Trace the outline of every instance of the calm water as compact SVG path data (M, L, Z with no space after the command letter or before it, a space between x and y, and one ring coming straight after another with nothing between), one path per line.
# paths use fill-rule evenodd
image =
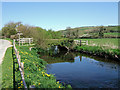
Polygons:
M42 54L42 52L40 58L42 58L48 62L47 69L47 73L51 74L55 74L55 76L57 80L62 82L63 83L69 84L74 88L117 88L118 86L118 66L120 66L117 62L112 62L108 60L103 59L94 57L90 57L79 53L70 53L63 52L56 54L52 55Z

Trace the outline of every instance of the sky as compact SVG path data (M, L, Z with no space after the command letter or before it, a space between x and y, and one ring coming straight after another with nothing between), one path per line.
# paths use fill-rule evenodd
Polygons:
M38 26L44 29L51 29L56 31L66 29L66 27L70 27L75 28L73 27L91 26L110 25L117 25L118 23L118 3L116 2L2 2L2 26L0 26L0 30L6 23L11 22L17 22L21 21L24 24L28 24L34 26Z

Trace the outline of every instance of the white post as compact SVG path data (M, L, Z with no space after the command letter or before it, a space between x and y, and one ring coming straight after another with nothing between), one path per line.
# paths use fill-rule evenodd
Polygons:
M29 46L30 44L30 37L29 39Z
M19 59L19 51L17 51L17 59Z
M23 38L22 40L22 47L23 45Z
M21 67L23 74L23 78L24 76L24 64L25 63L21 62Z
M88 39L86 42L86 45L88 45Z
M14 38L13 46L15 47L15 40Z
M24 68L24 64L25 63L21 62L21 67L23 71Z

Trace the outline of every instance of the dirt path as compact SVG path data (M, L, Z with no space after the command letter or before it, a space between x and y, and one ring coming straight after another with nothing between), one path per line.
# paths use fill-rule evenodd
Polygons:
M7 49L7 48L12 46L10 41L6 40L0 39L0 65L2 63L3 59L4 56Z

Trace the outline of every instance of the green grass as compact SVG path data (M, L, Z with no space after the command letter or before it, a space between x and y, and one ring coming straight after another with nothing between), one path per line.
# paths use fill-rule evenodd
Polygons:
M13 64L12 51L12 47L11 47L9 48L8 48L5 54L2 64L2 88L13 88Z
M116 37L120 37L119 34L120 36L120 33L104 33L104 37L112 37L116 38Z
M120 39L112 38L103 38L101 39L81 39L82 40L88 40L88 45L92 46L96 45L97 46L103 47L104 46L109 49L113 48L114 49L118 49L119 44L118 43L118 42ZM79 39L77 39L77 40L81 40Z
M19 50L21 57L21 62L24 62L24 66L25 80L28 88L29 87L31 86L29 85L35 85L36 88L64 88L66 87L61 84L62 83L57 82L55 77L53 77L55 76L51 74L47 74L45 68L46 68L45 66L47 63L42 59L40 59L35 49L32 49L32 51L29 51L29 46L17 46L18 51ZM21 82L20 74L19 72L17 62L15 66L16 68L15 67L16 71L16 84L17 82L16 88L23 88L23 84ZM67 87L71 87L69 84Z
M118 31L118 26L114 26L116 27L106 27L107 31L111 30L114 31Z
M120 39L112 38L104 38L102 39L80 39L84 41L84 40L88 40L88 45L76 46L74 49L78 51L84 51L90 53L91 53L93 54L91 55L96 54L100 56L106 56L104 55L109 56L113 58L116 58L116 54L118 58L117 59L120 57L120 51L118 47L119 47L118 41L120 40ZM80 40L79 38L78 40Z
M104 35L113 35L117 36L119 33L104 33Z

